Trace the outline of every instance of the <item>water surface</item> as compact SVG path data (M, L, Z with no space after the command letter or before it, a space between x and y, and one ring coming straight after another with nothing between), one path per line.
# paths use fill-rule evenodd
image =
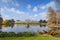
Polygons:
M29 25L29 27L28 27L25 25L18 25L16 24L12 26L4 26L4 25L0 27L0 31L5 32L16 32L14 33L23 32L42 32L43 30L48 31L46 30L50 30L52 29L47 26L34 25Z

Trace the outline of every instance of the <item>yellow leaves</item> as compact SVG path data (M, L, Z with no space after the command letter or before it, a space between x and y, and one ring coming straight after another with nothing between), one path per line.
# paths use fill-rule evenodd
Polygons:
M51 21L47 21L47 26L49 26L50 27L52 23Z
M5 20L4 19L3 24L8 25L9 23L9 21L8 20Z

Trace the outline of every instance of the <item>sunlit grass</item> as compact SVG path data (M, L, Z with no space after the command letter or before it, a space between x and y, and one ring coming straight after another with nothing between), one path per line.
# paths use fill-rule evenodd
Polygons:
M0 40L60 40L60 38L54 37L50 35L44 34L45 35L40 35L32 37L10 37L0 38Z

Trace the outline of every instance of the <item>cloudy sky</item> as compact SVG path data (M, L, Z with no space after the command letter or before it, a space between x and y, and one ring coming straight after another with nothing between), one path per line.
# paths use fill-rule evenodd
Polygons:
M15 20L25 20L25 19L38 20L39 22L40 19L44 20L48 19L46 18L48 7L52 6L50 7L54 8L55 4L55 0L0 0L0 14L2 15L3 19L12 19L13 18Z

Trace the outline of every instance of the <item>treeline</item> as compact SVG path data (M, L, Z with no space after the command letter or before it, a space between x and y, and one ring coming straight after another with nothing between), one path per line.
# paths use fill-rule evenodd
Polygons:
M12 20L5 20L3 21L3 25L13 25L15 23L14 19L10 19Z
M13 25L15 23L14 19L7 20L3 20L3 19L0 14L0 25Z
M15 21L14 19L4 20L3 19L0 13L0 25L12 25L16 22Z
M14 19L7 20L3 20L3 19L0 14L0 26L1 24L4 25L12 25L16 22L15 21ZM45 20L40 20L39 23L47 23L47 21Z

